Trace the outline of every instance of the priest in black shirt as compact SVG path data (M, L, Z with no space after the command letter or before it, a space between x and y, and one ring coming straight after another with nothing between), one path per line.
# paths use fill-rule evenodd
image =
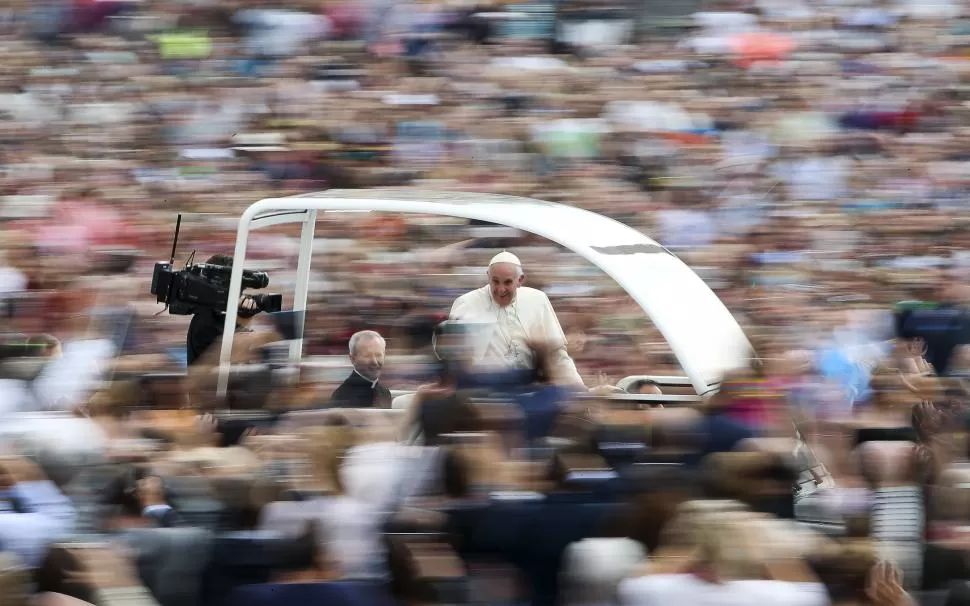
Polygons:
M354 369L350 376L335 390L330 399L330 406L349 408L391 408L391 394L388 388L379 382L379 378L384 365L386 344L384 339L379 333L372 331L361 331L354 334L349 341L349 353Z

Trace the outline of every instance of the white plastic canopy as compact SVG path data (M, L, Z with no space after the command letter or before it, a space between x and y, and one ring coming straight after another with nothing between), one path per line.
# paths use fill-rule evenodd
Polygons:
M747 361L751 347L738 323L712 290L686 264L649 237L620 222L580 208L528 198L490 194L396 188L390 189L332 190L289 197L265 199L251 205L240 217L228 301L239 300L250 230L287 223L302 223L302 230L293 311L305 311L316 221L319 212L383 212L436 215L486 221L539 235L573 251L604 271L639 304L661 332L699 396L716 389L724 372L741 367ZM229 305L221 349L218 389L223 396L227 389L237 308ZM290 343L290 361L299 362L303 353L302 327L298 328L299 338Z

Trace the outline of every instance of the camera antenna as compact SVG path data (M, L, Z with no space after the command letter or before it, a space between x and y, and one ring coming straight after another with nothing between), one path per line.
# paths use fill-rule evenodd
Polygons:
M173 268L175 262L177 247L182 219L182 215L180 212L177 217L170 259L170 264ZM173 285L169 282L168 291L166 295L166 302L170 296ZM160 315L170 308L167 302L161 311L154 315Z
M180 228L182 220L182 215L180 212L177 216L177 220L175 228L173 243L170 258L170 262L173 266L175 261L178 241L180 232Z

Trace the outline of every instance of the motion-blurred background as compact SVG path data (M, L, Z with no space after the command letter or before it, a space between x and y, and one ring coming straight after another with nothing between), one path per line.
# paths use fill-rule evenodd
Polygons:
M6 435L0 547L11 559L0 573L0 605L77 597L96 604L188 605L437 603L732 604L902 604L915 597L966 603L965 437L968 249L970 11L960 0L608 1L495 2L379 0L7 0L0 8L0 332L6 333L0 369L0 433ZM319 222L304 346L310 363L297 383L279 387L264 374L241 379L228 414L205 380L184 379L186 317L166 314L149 293L153 262L168 259L176 214L185 212L177 262L232 252L238 215L255 200L320 190L383 186L510 194L571 204L618 219L655 238L699 272L738 318L759 353L751 370L726 378L721 395L709 402L620 401L617 391L684 396L684 388L617 382L630 375L682 375L663 338L626 294L583 259L539 238L497 226L413 215L334 213ZM506 407L476 401L440 413L438 424L402 407L381 416L318 412L349 371L348 340L357 330L376 330L387 339L386 385L397 391L436 381L430 336L457 296L484 284L487 259L506 248L521 257L530 285L549 294L586 385L614 399L557 400L538 430L521 398ZM291 298L299 232L283 226L254 234L246 267L269 272L272 290ZM424 445L400 442L400 424L426 424ZM416 477L430 476L426 487L398 488L393 479ZM152 518L166 504L183 516L177 523ZM805 536L777 530L797 518Z

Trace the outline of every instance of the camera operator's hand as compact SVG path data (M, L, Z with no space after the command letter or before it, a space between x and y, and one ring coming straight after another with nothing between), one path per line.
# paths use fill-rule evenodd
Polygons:
M253 318L259 311L256 301L251 297L247 295L242 295L239 300L237 319L237 325L247 327L251 323Z

